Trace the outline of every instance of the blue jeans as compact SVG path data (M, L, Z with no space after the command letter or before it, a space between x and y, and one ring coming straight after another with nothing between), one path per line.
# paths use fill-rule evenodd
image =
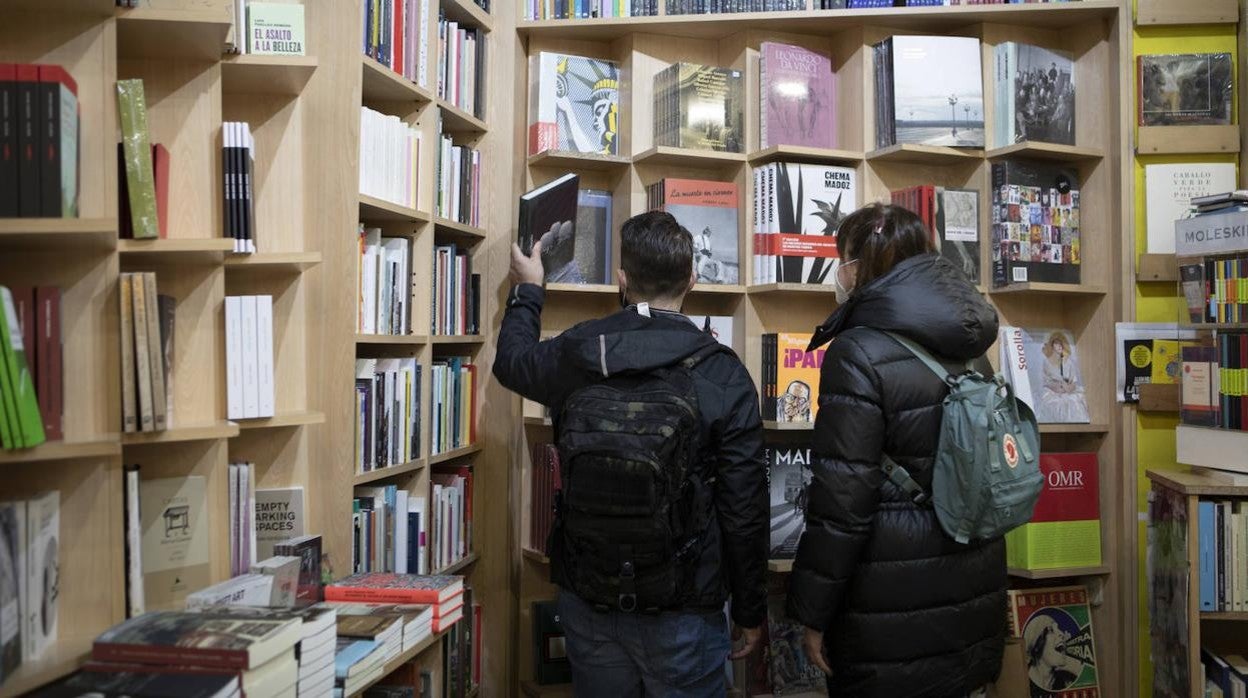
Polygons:
M722 610L703 612L669 612L653 615L599 612L571 592L560 590L557 605L566 640L566 649L572 667L573 693L577 698L604 696L624 698L708 698L726 696L725 662L731 647L727 620Z

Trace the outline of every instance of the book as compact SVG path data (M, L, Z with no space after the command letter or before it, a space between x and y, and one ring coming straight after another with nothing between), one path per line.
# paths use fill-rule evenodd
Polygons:
M728 152L742 152L744 147L743 93L742 74L739 70L678 61L660 72L654 77L654 145Z
M721 344L733 350L735 341L734 328L734 316L689 315L688 318L705 333L709 334Z
M993 285L999 288L1010 284L1036 282L1078 284L1081 278L1080 179L1076 170L1048 163L1014 160L1005 160L992 164L993 219Z
M1001 147L1025 141L1034 141L1075 145L1075 109L1076 89L1073 57L1069 52L1016 42L1004 42L994 48L996 92L995 147Z
M384 573L364 573L353 575L327 585L324 590L325 600L330 601L353 601L377 603L394 603L441 604L461 593L463 588L463 577L455 575L424 576L420 575Z
M270 489L257 489L255 493L255 514L257 533L257 549L256 554L259 559L265 559L275 555L274 546L291 538L297 538L304 535L305 518L304 511L304 489L297 487Z
M266 559L262 559L251 566L251 574L256 574L271 577L271 596L266 605L272 607L292 607L296 604L299 575L302 561L300 557L288 556L273 556Z
M827 691L826 678L820 669L811 662L805 650L803 638L805 629L801 624L788 619L784 608L786 595L781 587L777 593L777 585L772 584L767 598L766 645L767 685L772 696L798 695L807 697L825 695Z
M528 65L529 95L528 134L528 155L534 155L548 151L565 151L614 155L619 154L620 80L618 63L608 60L542 51L530 56Z
M133 330L133 276L128 273L121 273L119 277L119 308L120 362L122 405L122 429L124 433L133 433L139 431L137 399L137 387L135 371L135 350Z
M770 559L794 559L798 543L805 526L807 488L813 479L811 464L812 452L807 444L769 442L764 445L764 457L767 463L770 497Z
M420 183L419 176L421 157L421 132L393 115L388 115L362 106L360 112L360 193L413 209L417 208L420 200L418 194ZM452 172L439 170L439 187L447 186L443 180L449 180Z
M554 272L563 271L565 278L554 277L549 272L545 280L550 283L610 284L613 278L612 259L614 233L613 201L611 192L593 189L580 189L578 193L578 203L572 256L576 264L566 265L550 271Z
M21 582L27 585L24 626L21 634L25 648L23 661L34 661L40 659L48 649L56 644L58 635L58 611L60 555L60 496L58 491L50 491L29 499L26 506L27 518L26 530L27 546L26 578Z
M764 419L788 423L814 423L819 407L815 392L818 385L820 369L826 350L822 348L812 351L806 351L812 335L808 333L779 333L762 335L763 351L762 379L763 389L763 405L762 414Z
M1194 162L1177 164L1146 164L1144 168L1147 235L1147 252L1154 254L1173 254L1175 250L1175 221L1186 216L1190 210L1192 198L1233 190L1236 184L1235 164L1229 163Z
M648 209L668 211L694 238L694 265L697 283L731 285L740 283L739 262L738 194L737 184L731 182L666 178L650 186L647 191Z
M133 370L136 372L137 400L139 431L149 432L155 430L156 409L154 403L151 344L149 335L150 327L148 320L148 285L145 277L152 272L133 272L131 296L132 302L132 325L134 336L134 351L135 361ZM155 299L151 298L152 311L155 312Z
M875 46L876 116L876 148L884 148L898 144L983 148L984 144L984 114L980 43L977 38L944 36L896 35Z
M566 639L555 601L535 601L532 605L532 623L534 648L534 676L539 685L565 684L571 682L571 665L566 650Z
M558 240L575 240L577 215L577 201L579 181L578 175L569 173L523 194L520 198L519 207L518 242L524 255L530 255L535 242L545 239L545 235L552 235L553 248L559 248ZM572 256L568 254L566 263L571 263ZM546 264L545 251L542 262ZM552 264L560 261L552 259ZM544 242L543 249L549 244Z
M300 603L313 603L322 601L322 556L320 536L305 535L289 539L274 545L273 552L277 555L298 557L300 561L299 579L295 600Z
M92 659L99 662L132 662L198 666L242 670L254 669L281 655L288 654L293 660L293 648L300 638L301 622L297 619L268 619L247 613L233 619L218 610L211 614L183 611L155 611L123 622L103 632L95 639L91 654Z
M42 160L39 166L41 205L41 216L76 218L78 214L78 194L79 122L77 84L69 72L59 65L39 65L38 69L41 131L39 138L42 145L40 156Z
M35 346L26 347L23 342L23 331L20 325L12 293L7 287L0 286L0 359L3 363L0 367L0 373L7 379L0 383L0 390L6 393L4 409L13 411L8 417L10 427L13 431L13 447L28 448L39 445L46 440L38 397L35 390L35 380L31 370L33 363Z
M9 678L18 670L23 660L23 647L28 641L25 637L26 582L27 542L26 526L27 522L26 501L0 501L0 680Z
M33 64L17 64L15 68L16 120L17 137L16 148L18 163L17 171L18 215L22 217L38 217L43 213L40 188L40 173L42 146L40 142L42 102L39 97L38 66Z
M1044 569L1094 567L1102 565L1098 467L1096 453L1040 453L1039 464L1045 482L1029 522L1009 532L1006 536L1008 565L1013 568L1033 570Z
M195 591L186 596L186 610L199 610L212 607L225 606L269 606L274 595L275 577L260 573L243 573Z
M763 166L761 175L767 182L765 193L756 189L755 195L764 197L758 204L761 210L775 211L765 230L755 235L756 283L796 283L831 285L835 279L834 271L839 261L835 235L842 221L857 208L857 180L853 168L781 162Z
M157 211L154 175L148 131L146 103L142 79L117 80L119 116L125 160L126 186L130 216L130 229L135 239L157 238L159 234L159 219Z
M1219 380L1218 349L1212 346L1191 346L1181 348L1180 422L1187 425L1213 427L1220 423L1220 403L1218 394Z
M145 596L144 607L150 609L171 609L181 607L186 596L193 591L207 586L211 579L206 481L203 476L140 480L139 498L142 533L141 555Z
M160 332L160 315L158 301L156 273L144 271L141 275L143 286L143 315L146 323L144 337L147 343L147 362L150 373L151 401L154 430L161 431L168 427L167 414L168 398L164 378L165 374L163 356L163 350Z
M61 288L54 286L39 286L34 288L33 309L31 321L34 326L29 333L33 335L33 341L24 341L25 347L35 346L37 374L37 395L46 438L52 441L63 440L64 379L61 316Z
M376 641L345 637L340 637L337 641L337 648L335 652L335 674L338 679L346 679L366 672L382 661L383 649Z
M123 514L125 522L126 604L126 618L134 617L143 613L145 609L144 579L141 552L142 548L142 534L140 514L140 503L139 465L128 464L123 466L124 480L124 497Z
M1234 87L1232 57L1230 53L1190 53L1186 54L1143 55L1137 56L1137 95L1138 123L1142 126L1154 126L1184 124L1231 124Z
M761 149L765 150L777 144L829 149L837 148L837 80L828 57L803 47L773 42L763 42L760 47L759 94L759 133Z
M258 55L305 55L305 35L304 6L300 4L267 2L259 2L248 0L246 8L247 18L247 53Z
M28 694L32 698L81 698L88 695L97 698L167 698L174 695L184 698L234 698L240 695L240 682L238 676L228 673L164 673L160 671L138 672L113 672L80 670Z
M14 218L20 215L19 204L20 200L18 131L19 133L17 66L11 63L0 63L0 218Z
M1015 396L1031 407L1039 423L1088 423L1090 419L1084 385L1073 334L1063 329L1020 328L1004 325L1000 330L1003 372L1013 387Z
M1086 587L1070 586L1009 591L1009 619L1011 636L1022 640L1027 651L1027 671L1032 696L1061 696L1093 698L1100 695L1091 612Z
M978 285L981 281L980 264L980 229L979 194L978 190L944 188L938 187L936 191L937 213L937 233L940 253L960 269L970 282Z
M170 153L164 144L157 143L152 145L153 183L156 200L158 224L158 237L164 239L168 237L169 197Z
M437 159L437 170L439 174L435 202L435 213L439 217L474 227L480 226L482 196L481 173L485 163L481 152L467 146L456 145L450 135L444 135L441 139Z

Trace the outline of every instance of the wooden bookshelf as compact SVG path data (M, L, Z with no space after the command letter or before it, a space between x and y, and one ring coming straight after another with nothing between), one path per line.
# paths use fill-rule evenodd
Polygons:
M1135 21L1137 25L1146 26L1213 24L1235 24L1239 17L1239 0L1206 0L1200 3L1192 3L1181 0L1137 0Z
M320 264L322 260L321 252L291 252L289 253L258 253L243 255L230 255L225 258L224 263L227 271L243 272L256 271L267 271L297 273L305 271Z
M0 218L0 251L10 246L26 248L33 246L44 246L62 249L68 246L77 247L92 247L109 250L116 246L117 224L115 218Z
M1240 153L1240 142L1238 125L1185 125L1183 126L1142 126L1137 129L1136 150L1139 155L1185 154L1210 153Z
M1152 254L1147 253L1139 255L1137 260L1136 279L1140 282L1159 282L1178 283L1179 277L1177 259L1174 254Z
M173 3L162 3L171 7L147 7L117 10L117 49L120 56L126 58L145 58L214 61L220 60L223 45L230 28L230 11L221 3L203 3L212 6L198 9Z
M224 92L244 94L275 95L298 95L306 85L317 66L317 59L313 56L274 56L245 54L229 56L221 61L222 88Z
M1038 569L1008 568L1008 574L1012 577L1030 580L1074 579L1088 577L1108 576L1112 573L1108 564L1090 567L1070 568Z
M1180 425L1176 430L1177 461L1186 465L1199 466L1248 474L1248 432L1241 431Z
M1077 162L1085 160L1094 160L1104 157L1104 150L1096 147L1086 147L1031 141L1026 141L987 151L986 156L990 159L997 159L1015 157L1066 162Z
M353 485L362 485L408 476L421 470L426 467L426 460L422 458L418 460L368 471L356 474L353 481Z
M430 214L411 208L360 193L359 198L360 218L372 221L402 221L412 223L420 223L430 221Z
M289 428L322 424L326 421L324 413L317 411L293 412L281 413L271 417L245 420L237 420L238 428L242 430Z
M834 149L829 149L784 145L775 145L768 148L750 153L747 158L752 164L757 165L776 161L854 166L860 163L864 157L863 152Z
M866 159L875 162L899 163L925 165L954 165L982 159L984 155L983 150L909 144L897 144L866 153Z

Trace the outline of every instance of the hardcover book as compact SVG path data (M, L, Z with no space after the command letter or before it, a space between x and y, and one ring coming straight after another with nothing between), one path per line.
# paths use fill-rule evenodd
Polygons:
M9 447L27 448L42 444L46 439L31 369L34 347L24 347L23 336L12 294L8 287L0 286L0 379L0 387L5 393L4 407L12 433L13 445Z
M573 263L576 230L579 175L570 173L521 195L519 205L518 242L524 255L531 254L534 243L543 240L543 261L545 269L561 273L562 268Z
M821 365L825 354L825 349L806 351L812 336L808 333L781 333L762 335L763 345L764 406L762 413L765 419L773 419L778 422L814 423L819 408L816 393Z
M802 47L772 42L762 42L760 49L760 149L767 149L777 144L830 149L837 147L836 123L837 83L829 57Z
M297 619L268 619L249 614L232 619L218 609L210 614L187 611L156 611L128 620L105 631L96 638L92 651L92 659L102 662L126 662L199 666L243 670L253 669L284 653L291 653L301 634L301 621Z
M1139 125L1150 126L1185 124L1231 124L1234 93L1233 61L1230 53L1202 53L1196 54L1143 55L1137 57L1137 92Z
M1030 521L1006 534L1008 563L1010 567L1030 570L1041 569L1092 567L1101 565L1101 527L1099 515L1099 482L1096 453L1041 453L1039 465L1045 481Z
M356 601L372 603L399 603L442 604L463 593L463 577L455 575L416 575L373 572L356 574L327 585L324 591L326 601Z
M667 178L651 186L648 192L649 208L667 211L694 236L694 264L697 275L697 283L730 285L739 283L738 193L736 183L726 182Z
M25 625L21 633L26 647L24 660L38 660L48 649L56 644L58 635L58 614L60 546L60 497L58 491L51 491L29 500L26 505L27 515L26 532L27 536L26 593Z
M619 154L620 103L618 66L614 61L548 52L540 52L529 57L529 155L550 151L565 151L611 155Z
M673 64L655 76L654 103L654 145L742 153L744 146L742 102L742 74L739 70L683 62Z
M1041 329L1004 326L1000 329L1003 372L1012 385L1016 396L1032 408L1039 423L1086 423L1090 421L1084 386L1073 335L1065 329Z
M980 42L976 38L944 36L896 35L876 46L875 56L877 147L883 148L897 144L983 148L984 144L984 113Z
M811 450L808 445L789 443L767 443L764 449L764 456L767 462L770 494L770 559L793 559L805 524L807 488L813 478L811 467Z
M1091 612L1086 588L1081 586L1009 591L1009 619L1011 636L1021 639L1026 651L1030 696L1062 698L1096 698L1100 696Z
M1006 42L995 47L996 105L995 146L1002 147L1022 141L1036 141L1075 145L1075 99L1076 95L1073 58L1068 52L1014 42Z
M830 286L835 280L834 271L839 260L835 236L840 224L857 206L857 184L854 169L841 167L793 163L774 163L765 172L769 189L774 181L774 200L762 202L767 211L774 205L776 219L773 231L763 235L760 240L764 258L758 283L799 283Z
M142 80L117 80L119 117L122 139L131 230L135 239L157 238L159 234L159 221L156 202L155 186L147 121L147 110Z
M1041 282L1079 284L1081 276L1080 189L1078 174L1072 169L1046 163L1010 160L992 164L993 208L993 285L999 287L1015 283Z
M141 557L144 577L145 607L149 609L171 609L181 607L188 594L209 584L211 579L206 485L204 476L140 480L140 517L142 529Z
M297 538L304 535L304 492L302 486L277 489L256 489L255 494L255 516L257 536L256 558L265 559L275 555L274 546L291 538Z
M303 4L285 3L257 2L250 0L246 6L248 38L247 52L256 55L305 55L305 32L304 9Z
M937 233L941 255L957 265L972 283L979 284L981 280L980 265L980 233L979 194L977 190L936 188Z
M78 217L78 180L79 136L78 87L72 76L60 65L39 65L38 70L41 107L41 139L43 144L40 168L42 217Z
M1175 254L1175 221L1187 216L1191 208L1191 199L1234 190L1236 185L1236 166L1232 163L1193 163L1175 164L1147 164L1144 168L1146 193L1147 251L1153 254Z
M612 282L613 220L613 204L611 192L592 189L583 189L578 192L577 218L573 256L576 265L563 267L571 274L571 278L553 278L548 272L546 282L561 282L591 284L606 284Z
M0 501L0 682L15 674L22 662L23 630L23 614L26 570L26 501Z
M1219 379L1219 363L1218 348L1210 346L1192 346L1181 348L1182 365L1180 420L1184 424L1197 426L1216 427L1219 423L1220 417L1218 389L1220 384Z

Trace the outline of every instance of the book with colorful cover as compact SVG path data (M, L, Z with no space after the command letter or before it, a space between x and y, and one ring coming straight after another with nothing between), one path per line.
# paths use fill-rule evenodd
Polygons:
M1031 407L1039 423L1088 423L1090 419L1084 385L1073 334L1064 329L1045 329L1004 326L1000 329L1002 360L1003 372L1013 387L1016 397Z
M322 547L321 536L304 536L288 539L274 545L274 554L301 558L298 584L296 592L296 601L302 603L314 603L322 600L322 578L321 574L322 556Z
M529 156L548 151L562 151L614 155L619 153L620 81L618 64L608 60L540 51L529 58Z
M1206 124L1204 125L1231 124L1234 99L1234 62L1230 53L1194 53L1190 54L1144 55L1137 56L1137 101L1139 125L1145 126Z
M1081 277L1080 178L1076 170L1055 164L1017 160L1007 160L992 164L993 283L996 288L1016 283L1037 282L1079 284Z
M4 408L14 410L13 414L8 415L10 427L16 426L14 443L18 447L27 448L42 444L46 439L31 369L34 347L24 347L22 328L20 327L12 294L7 287L0 286L0 369L6 376L5 391L9 396Z
M811 468L811 450L808 444L787 442L769 442L763 447L768 469L770 496L770 559L793 559L805 524L807 487L813 479Z
M807 656L803 640L805 628L800 624L789 619L784 608L787 595L782 584L773 584L769 587L766 649L769 687L771 695L778 696L794 695L809 696L826 695L827 679L822 672Z
M570 279L554 279L547 277L547 282L560 281L590 284L610 284L613 277L612 262L613 240L613 201L611 192L593 189L580 189L578 195L577 216L573 257L575 261L576 278Z
M780 333L763 335L764 418L787 423L813 423L818 413L817 387L819 383L820 369L826 350L822 348L810 352L806 350L812 335L808 333Z
M762 42L760 49L760 141L762 150L779 144L816 148L831 149L837 147L836 126L836 105L837 83L829 57L802 47L774 42Z
M1092 567L1102 565L1101 524L1099 516L1099 484L1096 453L1041 453L1038 464L1046 480L1029 522L1009 532L1006 536L1008 565L1013 568L1032 570L1043 569Z
M247 52L257 55L305 56L305 28L304 5L297 3L257 2L249 0L246 8L248 36L247 41Z
M1009 624L1011 636L1022 640L1026 654L1030 693L1035 698L1100 698L1099 686L1091 612L1086 588L1082 586L1060 587L1009 591Z
M417 575L373 572L355 574L326 586L324 592L326 601L357 601L373 603L412 603L441 604L461 594L463 589L463 577L456 575Z
M118 80L116 84L126 180L132 235L135 239L159 238L159 226L151 148L149 139L147 113L143 81L138 79Z
M1180 422L1187 425L1211 427L1217 427L1220 419L1218 348L1210 346L1190 346L1181 348Z
M738 188L734 182L728 182L667 178L651 186L649 193L649 207L666 211L674 216L678 222L690 232L694 241L694 263L697 274L697 284L739 284Z

